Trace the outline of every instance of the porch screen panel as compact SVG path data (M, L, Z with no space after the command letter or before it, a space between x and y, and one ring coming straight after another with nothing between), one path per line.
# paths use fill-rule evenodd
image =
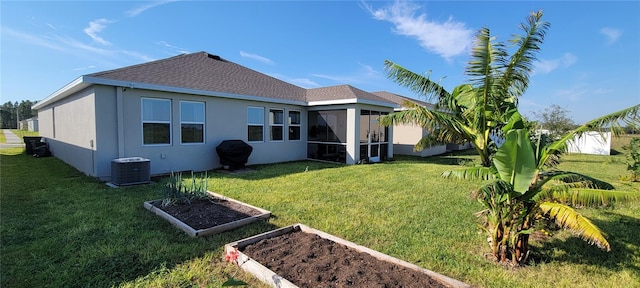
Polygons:
M327 142L346 143L347 130L346 127L347 115L346 110L329 110L327 111L313 111L309 112L309 140L312 141Z
M347 119L347 110L327 110L325 111L312 111L308 112L308 146L307 150L308 154L308 158L342 163L346 163Z

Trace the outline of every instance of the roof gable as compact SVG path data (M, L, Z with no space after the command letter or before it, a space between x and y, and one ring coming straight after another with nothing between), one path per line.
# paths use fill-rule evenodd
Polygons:
M117 86L208 96L309 106L361 103L389 107L396 107L402 102L395 102L383 96L387 94L376 95L345 84L335 86L307 89L297 86L205 52L196 52L111 70L94 73L81 76L34 105L33 109L39 109L93 85Z
M389 103L390 101L388 100L368 92L359 89L349 85L343 85L315 88L307 90L307 99L309 102L320 101L343 100L344 99L361 99L373 101Z
M415 99L392 93L385 91L379 91L377 92L373 92L371 93L375 95L383 98L389 101L391 101L397 104L402 105L404 101L409 101L429 109L434 109L435 105L430 103Z
M164 86L245 95L296 101L305 101L306 89L294 85L226 60L218 56L203 52L185 54L164 59L102 72L86 75L92 77L136 83L141 83Z

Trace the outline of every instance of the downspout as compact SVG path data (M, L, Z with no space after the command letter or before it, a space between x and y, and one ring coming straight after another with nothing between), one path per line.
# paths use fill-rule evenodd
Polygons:
M117 128L118 154L118 158L123 158L125 154L124 147L124 114L123 107L124 109L123 98L123 93L126 88L120 87L116 87L116 99L117 121Z

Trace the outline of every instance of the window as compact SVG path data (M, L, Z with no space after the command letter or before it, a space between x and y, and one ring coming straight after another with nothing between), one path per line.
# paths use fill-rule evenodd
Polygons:
M300 140L301 118L300 120L301 113L298 111L289 111L289 117L288 124L289 136L288 140Z
M205 104L201 102L180 101L181 133L181 143L204 143L204 135L205 113Z
M166 144L171 144L171 100L162 99L142 98L142 113L143 135L143 145Z
M284 141L284 111L280 109L270 109L269 113L270 135L270 141Z
M264 140L263 134L264 118L264 108L260 107L248 107L247 110L248 137L248 142L260 142Z

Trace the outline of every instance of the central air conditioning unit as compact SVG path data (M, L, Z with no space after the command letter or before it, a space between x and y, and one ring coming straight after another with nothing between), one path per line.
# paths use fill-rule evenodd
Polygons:
M140 157L130 157L128 158L120 158L112 160L111 167L111 183L120 186L150 183L150 160Z

